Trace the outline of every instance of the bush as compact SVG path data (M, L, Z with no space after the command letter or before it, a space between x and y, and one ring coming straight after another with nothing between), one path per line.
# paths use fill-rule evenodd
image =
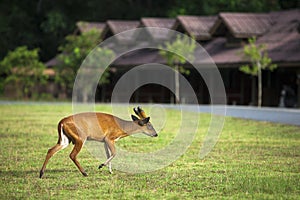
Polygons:
M39 85L45 84L47 80L47 76L44 73L45 65L39 61L39 54L38 56L39 49L28 50L26 46L21 46L12 51L8 52L6 56L0 63L0 73L2 78L0 85L3 89L7 87L13 87L15 95L15 97L19 98L23 98L28 99L34 92L34 88Z

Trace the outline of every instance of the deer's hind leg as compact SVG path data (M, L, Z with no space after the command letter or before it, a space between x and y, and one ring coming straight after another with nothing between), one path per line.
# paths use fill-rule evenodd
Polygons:
M44 163L40 171L40 176L38 177L42 178L47 164L50 158L56 153L60 150L61 150L67 147L69 143L69 139L67 137L63 132L62 129L59 136L59 138L58 143L54 146L48 150Z
M71 159L80 171L81 172L83 176L87 176L87 174L83 168L80 164L77 159L77 156L80 151L82 148L83 144L82 140L78 140L74 142L76 143L75 144L73 149L71 153L70 152L70 157Z
M69 134L72 139L72 141L74 144L73 150L71 152L69 156L70 158L74 163L82 174L82 175L87 176L87 174L83 168L80 164L77 159L77 156L81 150L86 139L79 136L77 135L83 135L85 134L80 134L79 131L80 129L72 126L68 126L68 124L66 124L65 128L64 128L68 134Z

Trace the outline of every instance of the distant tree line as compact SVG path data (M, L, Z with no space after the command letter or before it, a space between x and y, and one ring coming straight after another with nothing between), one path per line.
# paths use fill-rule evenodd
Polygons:
M45 71L46 67L42 61L41 63L38 53L39 49L30 50L25 46L21 46L11 51L10 50L1 62L0 60L0 94L4 93L4 90L10 88L14 90L14 95L16 99L45 99L45 97L50 98L45 94L41 93L37 90L46 84L49 78ZM114 52L107 48L94 47L100 42L99 33L97 30L92 30L79 35L70 34L66 36L64 42L58 47L59 53L57 56L58 62L54 69L55 73L54 81L57 85L62 93L67 94L66 98L71 98L73 85L75 80L77 71L86 57L87 57L91 50L96 51L97 55L97 59L89 59L88 64L86 61L85 66L89 68L95 67L99 67L100 63L99 58L111 60L114 56ZM81 86L81 97L84 102L87 102L90 89L88 84ZM99 83L107 83L109 73L104 71L104 74L99 81ZM89 77L88 73L85 77Z
M61 90L69 97L72 93L72 88L78 68L89 52L100 42L98 33L93 30L91 32L78 35L73 34L76 22L80 20L91 21L105 21L108 19L139 19L143 17L175 17L178 15L209 15L216 14L221 11L242 12L262 12L299 7L298 1L290 0L255 0L251 1L245 0L188 0L184 1L178 0L167 0L163 1L153 0L116 0L112 1L104 0L89 0L85 1L77 0L66 0L62 1L54 0L22 1L12 0L2 0L0 3L0 30L1 34L0 47L0 93L3 93L4 88L15 88L18 98L26 99L31 98L41 98L39 92L36 92L39 86L47 83L48 76L44 73L45 67L44 62L58 54L59 65L54 70L60 73L55 73L55 83L59 85ZM247 54L247 48L244 53L253 61L253 57L260 57L250 66L245 66L240 69L246 72L259 77L260 73L257 74L251 71L253 69L260 72L260 67L257 68L257 63L263 69L271 63L271 61L266 63L267 59L260 59L261 49L254 50ZM171 54L164 52L160 52L163 57L165 57L169 64L182 73L188 74L190 71L185 71L179 64L184 64L184 60ZM193 52L194 47L193 44L187 44L179 39L173 43L166 44L166 47L182 49L187 52ZM115 54L109 49L104 49L98 48L97 51L104 58L110 59ZM81 88L83 101L87 101L88 98L89 88ZM179 93L179 80L176 83L176 93ZM108 78L105 75L100 82L107 82ZM97 65L93 61L89 64ZM172 63L178 63L178 65L172 65ZM175 81L179 78L175 76Z
M142 17L175 17L178 15L209 15L216 14L221 11L256 12L264 12L285 9L295 8L300 6L298 0L202 0L163 0L165 1L157 0L88 0L84 1L80 0L29 0L25 1L15 0L0 0L0 31L1 35L0 44L0 60L2 60L9 50L12 50L19 46L26 46L30 49L39 48L40 57L42 61L47 61L56 55L58 51L58 47L62 44L66 35L70 34L74 31L76 22L80 20L93 21L105 21L108 19L139 19Z

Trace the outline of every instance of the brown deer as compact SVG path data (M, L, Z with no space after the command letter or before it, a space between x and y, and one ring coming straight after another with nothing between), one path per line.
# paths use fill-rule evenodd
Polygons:
M67 147L71 141L75 145L70 155L70 157L84 177L88 175L81 166L76 158L86 140L93 140L101 142L104 142L105 152L106 150L107 159L104 163L100 164L99 169L108 165L110 173L112 173L111 164L111 160L116 156L115 143L118 139L141 132L149 136L154 137L158 136L152 125L149 121L150 119L140 107L138 107L133 109L136 114L139 118L131 114L132 121L126 121L110 114L90 112L75 114L62 119L58 124L58 141L56 145L49 149L45 160L40 172L40 178L42 178L47 164L50 158L57 152Z

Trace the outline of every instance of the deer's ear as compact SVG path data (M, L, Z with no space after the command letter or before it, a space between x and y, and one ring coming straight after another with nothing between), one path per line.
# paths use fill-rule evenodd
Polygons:
M131 116L132 120L134 121L138 121L139 120L136 116L132 115Z
M148 117L141 120L141 121L143 125L148 123L150 121L150 117Z
M151 117L149 117L142 119L138 120L138 125L143 126L149 122L150 118Z

